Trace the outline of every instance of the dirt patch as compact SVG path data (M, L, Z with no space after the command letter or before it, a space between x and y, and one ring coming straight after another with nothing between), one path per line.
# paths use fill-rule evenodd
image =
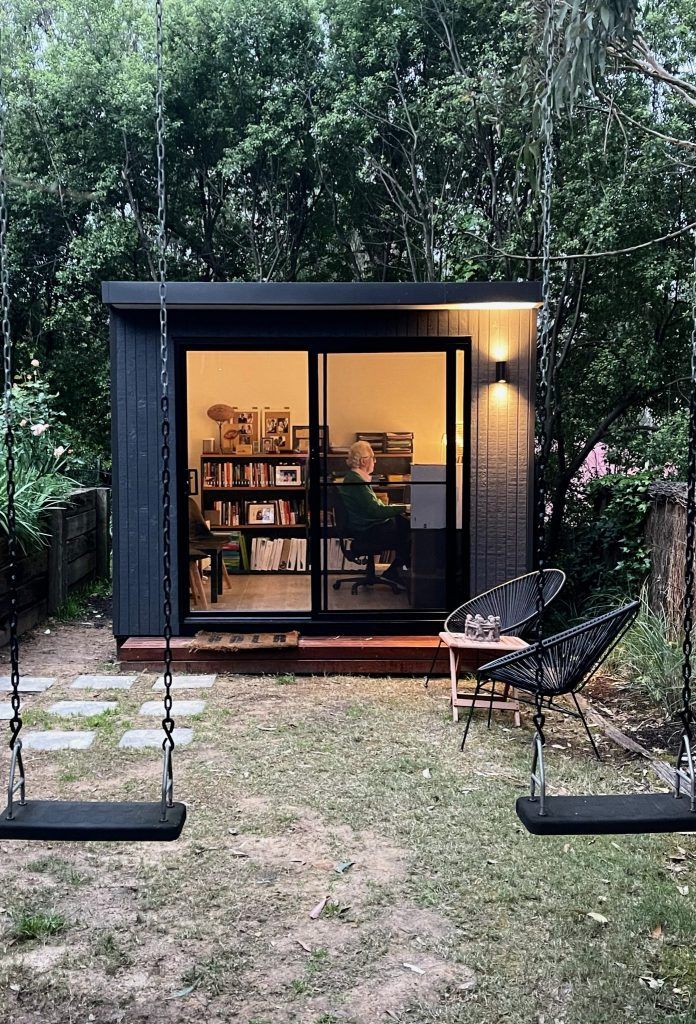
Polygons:
M390 951L380 964L379 976L356 986L346 999L345 1011L354 1024L371 1024L387 1017L399 1019L401 1014L411 1009L434 1004L440 1005L448 999L475 990L475 976L471 970L440 959L430 954L414 954L409 947L397 948Z

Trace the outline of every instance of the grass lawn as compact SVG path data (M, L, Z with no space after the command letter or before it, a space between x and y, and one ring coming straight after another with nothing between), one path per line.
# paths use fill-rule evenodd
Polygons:
M526 787L531 722L516 731L506 717L476 723L464 756L457 751L461 729L451 724L443 680L426 693L419 680L351 678L219 677L213 691L180 695L205 697L209 705L192 723L195 741L176 753L176 796L189 805L189 820L179 843L159 847L4 843L0 848L2 884L0 1014L17 1022L237 1022L254 1024L394 1021L451 1024L588 1024L601 1021L671 1022L696 1020L696 903L694 899L696 844L692 836L536 839L521 830L514 813L514 797ZM152 676L140 676L131 691L118 693L119 711L90 722L98 736L91 751L27 754L31 793L75 798L156 798L159 773L157 752L116 750L118 736L137 721L138 706L151 696ZM609 760L600 766L591 760L580 727L549 719L550 792L644 788L654 782L641 765L602 743ZM45 667L51 640L65 651L57 685L30 703L30 716L44 728L46 705L67 695L66 682L79 671L94 671L108 645L78 642L81 625L65 623L28 644L27 671ZM51 721L51 727L81 728L80 720Z

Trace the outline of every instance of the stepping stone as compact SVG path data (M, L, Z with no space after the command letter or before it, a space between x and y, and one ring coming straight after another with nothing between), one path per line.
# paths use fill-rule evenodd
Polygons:
M135 681L136 676L101 675L87 674L82 674L77 677L70 687L76 689L111 689L126 690L130 689Z
M192 675L183 674L172 676L172 689L191 689L210 688L214 685L216 678L216 674L202 675ZM164 685L163 676L159 676L153 687L154 690L164 690Z
M7 721L11 720L13 716L13 711L10 703L0 703L0 721Z
M86 749L90 747L94 739L95 733L91 731L42 731L22 733L23 749L44 750Z
M85 716L103 713L105 711L117 708L117 702L113 701L77 701L59 701L49 706L47 710L49 714L64 716Z
M40 677L20 676L20 682L19 691L24 694L41 693L51 687L56 681L54 677ZM11 680L10 676L2 676L0 679L0 692L5 693L11 692Z
M131 729L124 734L118 744L119 748L133 748L138 749L154 747L161 748L164 735L162 729ZM193 730L189 728L174 728L174 741L177 746L188 745L192 741Z
M172 703L172 710L171 712L173 716L189 716L202 713L206 706L206 700L174 700ZM141 706L138 713L141 716L157 716L162 717L164 712L162 701L148 701Z

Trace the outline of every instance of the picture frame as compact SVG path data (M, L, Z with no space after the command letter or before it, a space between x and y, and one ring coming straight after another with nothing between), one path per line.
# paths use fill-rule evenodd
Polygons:
M310 437L310 427L307 425L300 425L292 427L292 451L303 454L309 453ZM328 450L328 433L326 425L319 425L319 439L320 451Z
M274 409L264 406L262 422L264 440L269 439L273 441L272 450L276 452L290 451L291 445L290 408L286 407L282 409Z
M222 432L223 442L223 451L228 452L239 452L241 447L243 453L251 453L255 444L258 445L260 434L260 419L258 407L244 409L233 406L233 415L225 426Z
M298 487L302 486L302 467L298 465L286 465L278 464L275 469L276 485L279 486Z
M249 503L247 507L247 521L248 525L274 525L276 522L276 506L274 502L267 502L265 503Z

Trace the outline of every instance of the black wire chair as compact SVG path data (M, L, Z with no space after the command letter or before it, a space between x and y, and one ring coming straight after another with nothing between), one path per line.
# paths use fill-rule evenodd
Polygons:
M444 622L443 632L460 633L464 632L467 615L499 616L502 634L523 635L531 629L537 621L538 573L533 572L503 583L467 601L452 612ZM565 573L557 568L543 569L545 607L555 598L563 586L566 578ZM427 689L443 641L440 637L429 671L425 679Z
M640 602L635 601L557 634L542 641L543 674L541 690L544 708L581 719L598 760L600 755L577 698L577 693L583 688L636 618ZM532 704L537 690L538 647L533 643L530 647L512 653L481 666L476 673L476 687L474 699L494 700L496 684L501 683L508 690L514 687L521 702ZM554 700L563 695L571 696L577 710L553 704ZM461 745L464 749L475 706L472 701ZM530 699L519 695L520 690L532 695ZM491 685L491 691L482 691L487 682Z

